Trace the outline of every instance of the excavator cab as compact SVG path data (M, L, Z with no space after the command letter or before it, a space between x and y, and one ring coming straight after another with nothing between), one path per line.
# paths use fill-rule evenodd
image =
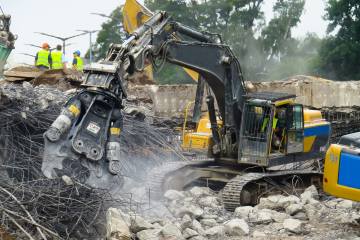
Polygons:
M330 124L322 119L320 111L308 110L304 110L303 105L294 103L295 95L280 93L271 93L262 92L249 94L246 97L240 134L239 158L238 162L266 167L276 166L321 157L324 153L329 141L330 131Z

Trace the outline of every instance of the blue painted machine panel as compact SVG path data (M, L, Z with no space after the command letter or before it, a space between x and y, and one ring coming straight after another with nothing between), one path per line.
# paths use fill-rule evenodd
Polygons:
M360 189L360 156L356 154L352 154L347 152L342 152L341 155L339 163L339 167L338 184L349 187L353 188Z

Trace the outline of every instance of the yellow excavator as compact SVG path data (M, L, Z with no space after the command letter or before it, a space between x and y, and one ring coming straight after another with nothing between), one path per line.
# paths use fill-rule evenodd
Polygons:
M208 183L222 187L225 207L230 210L242 204L254 204L261 195L277 186L289 187L290 183L284 184L296 175L302 177L304 185L314 184L321 185L321 173L310 171L273 171L269 169L280 169L285 165L292 165L312 160L322 159L328 146L330 134L330 123L324 120L320 111L305 109L302 105L294 103L295 95L280 93L247 93L242 77L241 69L235 57L226 45L216 43L202 33L177 23L163 27L165 32L160 31L158 36L164 36L170 31L173 38L166 48L169 63L179 65L194 72L199 71L198 78L198 90L196 94L195 105L199 106L204 96L203 85L209 86L206 98L208 110L197 123L196 131L183 134L183 148L194 150L206 150L215 161L188 165L179 164L178 168L172 167L170 172L168 166L157 168L155 173L150 173L151 177L156 177L155 182L162 182L161 189L172 188L182 188L194 182L204 179ZM127 0L123 12L126 20L128 14L140 15L134 11L142 9L141 5L135 0ZM192 38L194 42L188 42L180 40L182 35ZM223 71L229 71L230 75L226 76ZM226 57L221 57L225 50ZM217 103L218 115L215 107ZM247 174L248 167L251 171ZM151 187L156 190L156 185Z
M60 114L44 134L45 143L42 170L45 176L54 177L63 175L81 177L85 184L95 187L105 188L121 176L122 164L120 139L123 126L123 110L127 94L126 83L127 77L145 69L146 65L150 63L154 66L165 62L190 69L199 74L198 87L205 82L210 89L205 96L211 133L208 137L208 154L211 160L192 162L181 161L170 166L165 164L149 172L147 182L153 192L162 192L168 188L183 189L190 185L204 183L222 191L222 197L225 208L231 210L241 205L256 204L259 198L271 194L301 190L312 184L322 185L322 173L312 163L323 158L329 143L331 128L329 123L323 119L320 111L309 110L294 101L295 95L284 93L266 92L248 93L244 81L240 63L229 46L222 43L218 35L198 31L174 20L165 12L159 12L150 16L146 22L131 33L123 43L111 45L106 57L102 61L84 68L85 78L80 91L65 104ZM197 94L195 102L200 102L202 94Z
M326 153L324 168L323 187L325 192L334 196L356 201L360 201L360 179L358 175L360 171L360 132L342 136L337 144L331 144ZM192 101L186 106L185 113L185 119L182 131L182 146L184 150L194 152L206 152L211 144L212 134L210 118L208 113L203 114L197 123L195 129L187 130L186 125L189 108L196 102ZM321 131L329 132L328 125L323 119L319 111L304 110L303 117L304 131L303 146L298 146L308 153L313 146L317 135ZM135 0L127 0L123 10L124 20L124 28L130 34L137 28L144 24L153 14L150 10L140 4ZM197 82L200 75L190 69L184 68L187 73ZM217 123L220 130L223 126L222 122L217 116ZM261 114L261 108L255 107L257 114ZM152 75L152 65L146 68ZM274 105L281 106L281 102ZM286 141L284 138L282 141Z

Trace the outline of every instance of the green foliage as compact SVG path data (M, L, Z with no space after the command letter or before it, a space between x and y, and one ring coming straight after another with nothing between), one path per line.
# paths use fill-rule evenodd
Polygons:
M121 5L114 10L113 11L110 16L110 17L112 17L102 24L102 29L99 31L94 48L94 53L95 59L100 59L105 57L106 53L109 48L110 44L115 43L122 43L122 42L125 37L125 33L122 28L122 10Z
M181 67L167 63L166 62L161 71L157 72L154 73L154 78L158 84L194 84L194 82L192 79Z
M341 80L354 79L360 79L360 2L355 0L328 0L326 11L327 11L326 18L330 23L328 29L328 33L333 34L326 38L323 43L319 52L319 56L316 61L314 66L317 73L322 76L329 78Z
M280 0L276 2L273 8L274 13L275 17L270 21L267 27L262 31L262 35L264 44L264 50L269 53L271 58L279 54L286 54L287 48L293 46L290 44L289 46L289 38L291 41L291 29L296 26L300 22L300 18L303 12L305 1L303 0Z
M311 65L319 66L319 61L313 57L317 55L317 50L310 45L319 46L320 40L311 34L302 41L292 38L291 31L299 23L304 7L304 0L277 0L273 7L274 17L266 24L262 7L265 0L144 0L147 7L154 11L163 10L169 13L173 19L198 30L221 34L224 43L230 45L241 64L246 78L250 80L258 80L280 78L295 74L306 74ZM104 56L110 43L120 43L125 36L117 25L121 22L121 12L119 7L112 12L113 18L103 24L102 29L99 33L95 50L98 59ZM164 84L179 83L193 83L191 79L181 68L166 64L162 71L155 74L155 79Z
M300 75L312 73L313 66L314 66L317 59L318 51L321 45L322 41L316 34L308 34L304 39L298 40L293 39L289 40L285 43L287 46L287 51L285 55L282 55L281 61L274 60L268 63L268 68L269 70L266 79L282 79L294 75Z

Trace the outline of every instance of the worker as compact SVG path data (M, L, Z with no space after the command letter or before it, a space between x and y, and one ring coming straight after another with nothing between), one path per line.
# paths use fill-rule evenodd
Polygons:
M42 49L39 51L37 53L35 57L35 65L38 69L43 70L51 69L50 68L52 61L49 49L50 49L50 47L48 43L43 43L42 45Z
M80 71L83 71L83 61L81 57L80 58L80 54L81 54L79 50L78 50L73 53L74 60L73 58L73 69Z
M51 66L52 69L66 69L66 63L65 58L62 52L62 47L61 45L57 45L56 48L56 50L52 51L51 52L52 65Z
M284 140L285 135L286 119L286 109L282 108L277 108L276 111L273 121L273 127L272 144L276 149L280 151L285 139Z

